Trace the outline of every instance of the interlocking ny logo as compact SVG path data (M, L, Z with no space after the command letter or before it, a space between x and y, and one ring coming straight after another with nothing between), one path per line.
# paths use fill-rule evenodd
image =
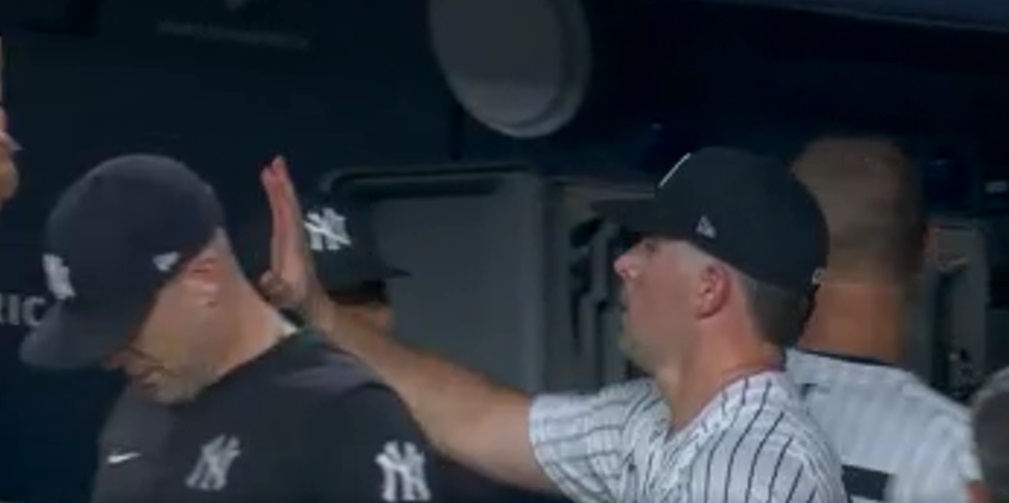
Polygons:
M352 240L348 233L346 225L346 218L330 208L325 208L317 211L311 211L307 213L304 224L309 236L309 244L311 249L316 252L325 251L337 251L344 247L352 246Z
M48 286L54 296L61 301L74 297L75 293L70 280L70 270L65 265L62 259L58 256L46 253L43 257L43 267L46 275Z
M383 451L376 456L375 460L383 472L381 495L383 501L394 502L431 501L431 495L426 478L424 468L424 456L413 443L389 441L385 445Z
M194 490L207 491L222 491L227 485L229 472L233 462L241 455L240 443L236 437L228 435L220 435L201 447L201 456L198 462L186 480L186 486Z

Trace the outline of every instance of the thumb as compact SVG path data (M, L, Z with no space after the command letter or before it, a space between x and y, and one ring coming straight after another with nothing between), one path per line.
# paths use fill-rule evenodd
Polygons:
M262 293L274 306L282 308L293 308L296 301L293 291L290 285L279 276L272 271L268 271L261 276L259 283L259 287Z

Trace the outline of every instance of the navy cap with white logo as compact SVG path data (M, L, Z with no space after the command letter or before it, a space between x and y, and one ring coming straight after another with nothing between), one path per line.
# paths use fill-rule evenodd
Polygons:
M593 207L598 213L635 232L685 240L753 278L801 294L811 293L819 282L826 263L829 242L825 217L813 195L791 172L784 163L737 149L714 147L699 150L683 157L663 176L652 198L598 202Z
M354 287L366 282L379 281L409 275L406 271L389 265L380 256L371 229L367 226L364 212L361 206L350 201L326 201L318 197L303 197L304 224L309 247L312 253L320 281L327 290L333 292ZM255 282L269 267L271 224L268 212L260 212L256 217L239 227L234 234L237 256L247 275Z
M50 290L57 301L21 346L21 359L30 365L53 369L72 369L96 364L125 346L143 323L161 288L187 262L210 242L216 230L223 226L223 214L219 201L208 184L180 162L162 156L135 154L113 158L94 168L76 181L62 194L47 220L43 264Z

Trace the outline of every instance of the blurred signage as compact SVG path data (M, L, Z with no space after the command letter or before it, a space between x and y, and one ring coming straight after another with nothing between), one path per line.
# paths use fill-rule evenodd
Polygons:
M106 0L101 4L100 31L107 34L164 37L298 51L311 50L316 34L319 0Z

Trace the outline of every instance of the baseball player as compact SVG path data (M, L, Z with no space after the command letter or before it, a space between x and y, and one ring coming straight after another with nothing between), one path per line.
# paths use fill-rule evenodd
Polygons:
M976 503L1009 503L1009 427L1009 369L1004 369L991 377L975 396L972 402L973 444L978 456L986 488L977 491Z
M594 394L545 395L532 397L504 388L437 357L408 348L329 307L307 256L297 199L283 164L272 165L263 175L274 216L273 262L262 283L275 302L299 308L336 343L368 363L400 393L434 443L449 456L496 478L532 489L561 492L578 502L845 502L839 461L801 403L798 392L783 373L780 347L794 341L801 333L820 268L826 263L827 228L814 199L783 164L732 149L710 148L683 157L658 184L654 198L601 203L596 210L643 235L639 242L618 258L613 266L622 280L630 354L653 378L607 387Z
M397 396L350 356L332 351L316 334L293 327L265 302L241 272L224 231L221 207L211 188L181 163L161 156L129 155L107 161L85 174L63 193L47 221L44 264L50 289L58 301L22 345L21 357L32 366L63 370L100 363L125 372L131 384L111 413L100 440L100 463L93 490L94 503L173 502L340 502L441 501L440 488L427 476L427 443Z
M816 309L797 350L788 352L787 372L802 388L808 405L834 443L844 464L846 488L855 502L950 503L969 501L969 485L980 477L971 448L967 413L962 407L929 388L913 374L897 366L902 358L911 292L921 270L926 230L918 177L911 161L891 140L869 137L828 137L813 142L796 158L792 169L814 194L826 214L831 242L828 266L816 299Z
M394 311L387 283L391 279L409 276L404 270L389 265L381 257L359 205L349 201L338 201L328 198L326 203L319 200L307 201L303 209L304 226L308 243L318 276L334 306L346 315L372 325L385 333L393 332ZM437 468L447 501L492 503L496 501L532 502L560 501L496 484L438 455L429 461ZM255 218L241 227L236 233L237 254L249 278L258 278L269 269L270 255L270 214L266 212L259 218Z

